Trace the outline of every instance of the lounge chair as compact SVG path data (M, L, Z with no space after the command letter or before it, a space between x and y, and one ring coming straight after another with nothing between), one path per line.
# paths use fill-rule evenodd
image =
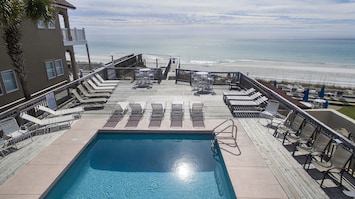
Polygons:
M240 89L239 84L240 86L240 80L239 75L234 75L236 76L233 76L230 83L229 84L229 90L236 89L234 88L239 89Z
M62 124L67 124L68 127L70 127L72 122L79 118L75 115L66 115L54 117L39 119L28 114L24 112L22 112L21 114L20 112L20 117L37 125L37 129L41 128L45 128L44 129L46 133L51 127L58 126Z
M171 126L177 126L182 127L182 123L184 115L184 103L182 102L172 102L171 107L171 112L170 116L171 120Z
M88 79L87 81L91 87L92 87L96 90L112 90L112 92L115 88L116 87L108 86L99 86L94 83L91 79Z
M131 111L131 116L143 116L144 113L146 108L146 103L144 102L133 102L129 103L129 104Z
M152 118L163 118L165 113L166 107L166 103L164 102L155 102L151 103L152 110L151 117Z
M325 177L330 173L340 174L340 185L342 185L342 181L343 175L345 168L346 165L354 153L340 144L339 144L332 155L328 161L325 161L321 158L316 159L317 156L313 156L312 159L311 163L315 166L316 169L323 173L324 173L322 180L320 184L320 187L322 187ZM309 170L309 166L308 169L306 170Z
M108 90L102 89L94 89L88 82L84 81L83 80L82 84L89 92L90 93L111 93L114 91L111 89L106 89Z
M119 82L119 80L105 80L97 73L95 73L96 78L101 82L104 83L113 83L118 84Z
M197 120L195 119L199 120L204 118L204 114L203 110L204 104L201 102L190 102L190 106L189 111L190 109L190 115L192 120Z
M55 116L63 115L74 114L78 114L80 116L81 113L84 112L84 108L79 106L79 107L65 109L59 110L53 110L47 107L41 105L37 105L36 107L37 109L48 113Z
M115 83L104 83L99 81L96 77L92 76L91 79L97 86L104 87L115 87L118 85Z
M256 91L253 87L247 90L239 91L227 92L223 92L223 99L226 100L224 99L228 96L243 96L243 95L247 96L252 94Z
M82 94L86 97L103 97L108 98L112 95L109 93L103 93L105 92L97 93L89 93L88 90L87 90L82 86L84 85L78 85L78 87L77 87Z
M245 101L241 101L233 100L228 103L228 107L232 110L238 110L238 108L247 109L249 107L256 108L254 107L259 107L264 104L264 103L268 101L268 98L264 96L261 97L255 100Z
M273 118L278 115L279 102L275 100L269 100L267 103L266 107L265 108L262 112L260 112L259 116L259 120L257 121L260 121L260 118L264 118L270 120L271 122Z
M263 95L259 92L257 92L249 96L226 96L225 101L227 104L231 101L247 101L256 100L258 98L262 96Z
M16 120L14 117L9 117L0 121L0 126L3 132L4 138L6 139L10 139L9 141L11 142L17 147L15 143L24 139L28 137L30 137L33 142L32 135L28 128L21 129Z
M74 96L76 100L74 103L75 104L88 105L92 106L90 105L99 104L100 106L104 106L102 105L107 102L107 99L105 98L84 98L75 90L77 89L73 89L71 92Z
M313 156L322 156L326 148L330 143L332 139L332 138L325 134L321 132L320 132L315 139L312 145L310 146L309 146L306 144L304 144L296 146L296 150L298 151L299 155L306 155L306 159L304 163L304 169L309 159Z
M128 109L128 104L130 103L126 102L117 102L117 103L114 107L112 111L112 115L119 115L123 116L127 111Z

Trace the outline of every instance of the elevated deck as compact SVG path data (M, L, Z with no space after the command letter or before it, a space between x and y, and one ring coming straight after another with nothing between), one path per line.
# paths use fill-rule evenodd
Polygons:
M186 131L201 130L211 130L225 120L232 117L230 111L223 101L222 93L229 90L228 85L214 86L214 95L208 94L196 96L188 84L175 84L175 81L162 81L161 84L154 83L151 89L142 88L132 89L134 82L128 81L121 81L119 85L103 109L85 111L81 118L74 123L70 129L34 136L34 141L26 140L20 143L19 149L12 152L0 159L0 165L1 175L0 198L38 198L90 140L99 129L165 130L182 130ZM301 167L302 157L298 157L296 152L296 158L291 155L290 147L282 145L280 139L273 137L271 132L265 127L266 121L253 118L233 118L238 128L237 147L230 147L224 144L220 144L227 169L235 191L238 198L343 198L344 196L341 191L332 180L325 180L324 189L319 188L320 174L312 169L310 175ZM137 102L140 101L147 102L147 108L141 120L132 124L129 118L129 111L112 127L104 127L110 116L117 102ZM202 101L205 106L205 115L204 126L197 126L190 120L189 107L189 101ZM178 127L171 127L170 112L172 101L183 101L185 114L182 126ZM167 103L167 109L160 124L151 126L150 115L151 111L150 102L163 101ZM353 189L345 181L344 183L347 189Z

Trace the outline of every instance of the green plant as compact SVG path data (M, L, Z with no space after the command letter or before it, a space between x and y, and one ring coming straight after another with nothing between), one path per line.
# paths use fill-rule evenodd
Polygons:
M345 106L338 110L340 113L342 113L347 116L353 119L355 119L355 106Z

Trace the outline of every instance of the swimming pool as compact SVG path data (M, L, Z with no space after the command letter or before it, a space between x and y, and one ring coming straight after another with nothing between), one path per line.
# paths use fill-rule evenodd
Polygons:
M211 134L200 134L152 133L115 133L99 132L88 146L71 165L56 183L52 187L43 198L236 198L219 149L218 144L214 144L214 151L211 147L211 141L213 138Z

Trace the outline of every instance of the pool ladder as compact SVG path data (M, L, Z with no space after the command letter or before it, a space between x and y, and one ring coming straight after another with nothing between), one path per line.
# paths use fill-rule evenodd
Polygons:
M215 153L215 144L218 140L219 142L220 143L227 144L227 145L235 147L237 146L237 127L235 124L233 119L227 119L218 125L212 130L212 134L214 138L215 139L211 140L211 148Z

